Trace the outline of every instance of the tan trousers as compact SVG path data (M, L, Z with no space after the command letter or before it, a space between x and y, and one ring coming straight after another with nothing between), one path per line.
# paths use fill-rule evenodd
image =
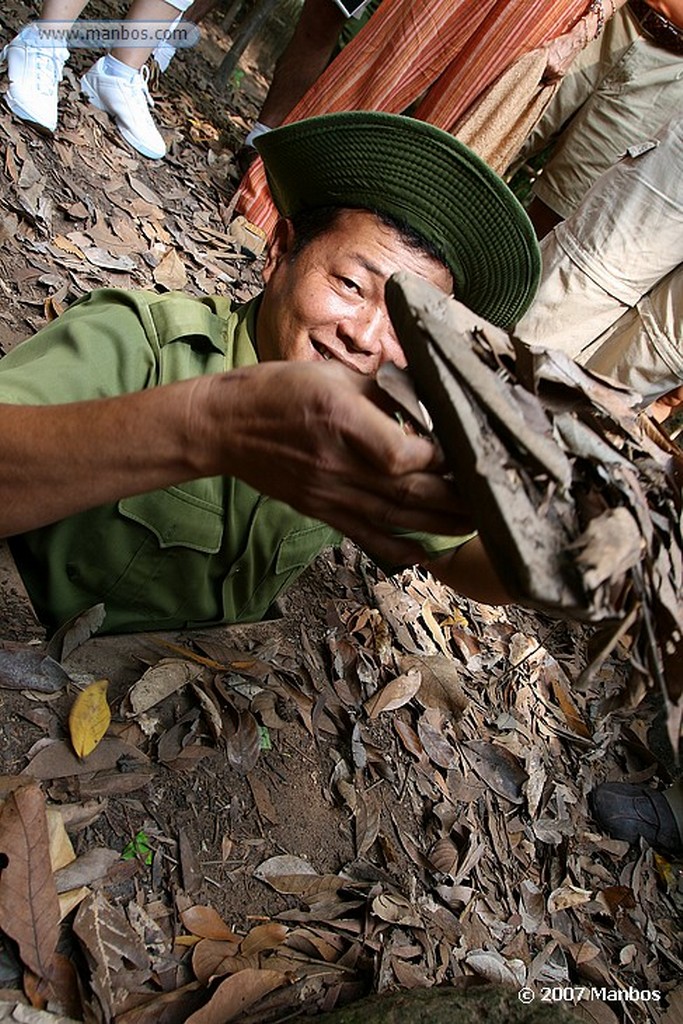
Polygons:
M597 180L575 212L542 241L543 270L539 291L530 309L518 324L515 332L526 342L561 349L582 363L639 391L648 402L683 383L683 130L683 112L671 120L654 139L636 148Z

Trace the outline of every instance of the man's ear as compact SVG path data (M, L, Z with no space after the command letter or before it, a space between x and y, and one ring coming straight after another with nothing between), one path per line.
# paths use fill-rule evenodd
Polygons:
M291 221L281 217L276 225L271 238L265 263L262 272L263 279L267 283L276 269L293 251L294 243L294 229Z

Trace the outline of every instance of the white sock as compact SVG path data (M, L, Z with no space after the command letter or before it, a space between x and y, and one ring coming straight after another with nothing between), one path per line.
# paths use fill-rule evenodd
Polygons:
M139 70L135 69L109 54L107 54L104 59L102 70L104 73L131 81L139 74Z
M255 139L264 134L269 132L273 129L259 121L256 121L253 127L246 137L244 143L245 146L252 146Z

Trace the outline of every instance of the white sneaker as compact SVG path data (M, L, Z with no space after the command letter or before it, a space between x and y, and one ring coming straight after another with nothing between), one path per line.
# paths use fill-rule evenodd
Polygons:
M57 125L59 84L62 78L63 67L69 56L69 50L62 46L38 46L26 30L22 30L12 41L3 48L0 59L6 62L10 84L4 98L7 105L17 117L41 126L53 132Z
M154 105L147 86L148 70L145 66L131 81L105 72L103 66L106 58L102 56L81 79L81 90L94 106L114 117L118 129L126 141L144 156L154 159L160 159L166 154L166 145L153 120L149 108Z

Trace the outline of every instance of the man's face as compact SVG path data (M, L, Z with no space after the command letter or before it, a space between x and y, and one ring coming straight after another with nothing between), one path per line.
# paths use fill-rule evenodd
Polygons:
M257 321L257 346L260 360L318 360L335 359L364 374L374 374L382 363L391 361L405 367L406 361L391 323L385 303L384 288L389 277L398 270L411 271L448 292L452 289L452 275L439 261L407 245L395 230L383 224L374 214L359 210L341 210L330 229L315 237L299 254L292 256L294 236L290 222L281 222L264 274L267 284Z

